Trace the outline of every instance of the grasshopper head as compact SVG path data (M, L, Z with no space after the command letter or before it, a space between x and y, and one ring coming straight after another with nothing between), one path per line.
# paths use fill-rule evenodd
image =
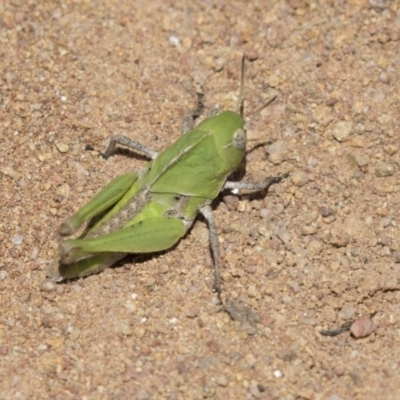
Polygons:
M231 111L223 111L201 122L196 129L204 132L211 133L216 148L220 157L223 159L226 169L232 171L236 169L240 163L245 153L247 139L245 127L245 121L237 112Z
M218 115L220 124L223 127L220 132L215 132L215 141L219 149L219 153L221 157L229 167L231 171L235 170L239 165L246 152L247 137L245 124L245 120L238 113L231 111L226 111Z

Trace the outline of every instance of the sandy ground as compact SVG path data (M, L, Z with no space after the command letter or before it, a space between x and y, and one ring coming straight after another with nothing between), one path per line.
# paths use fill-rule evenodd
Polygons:
M398 399L400 347L400 245L399 120L400 14L398 1L366 0L310 2L301 0L279 1L100 1L0 0L0 169L1 173L0 246L0 399L194 399ZM99 157L112 134L125 134L159 151L179 137L182 114L196 105L196 92L203 91L206 108L233 108L238 94L240 57L247 53L245 97L247 116L275 93L280 98L253 121L248 133L250 140L244 179L258 179L289 172L291 176L259 196L242 195L237 202L227 192L214 205L220 240L224 298L232 307L232 318L221 309L213 289L213 266L208 243L208 228L202 219L173 250L135 263L133 257L97 275L60 284L44 283L48 263L57 254L59 224L87 201L115 175L139 169L145 160L125 150L106 160ZM337 328L363 314L372 314L375 327L371 335L356 339L346 332L334 337L320 335L320 330ZM88 144L98 151L84 150Z

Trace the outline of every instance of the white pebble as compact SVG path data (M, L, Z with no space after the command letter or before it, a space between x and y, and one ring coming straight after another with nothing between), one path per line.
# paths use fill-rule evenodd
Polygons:
M274 373L273 373L276 378L281 378L283 375L281 371L279 370L275 370Z
M180 39L177 37L172 35L172 36L169 37L169 43L174 46L176 46L176 47L180 45Z
M21 245L23 241L24 236L19 234L17 234L13 236L12 243L15 245Z

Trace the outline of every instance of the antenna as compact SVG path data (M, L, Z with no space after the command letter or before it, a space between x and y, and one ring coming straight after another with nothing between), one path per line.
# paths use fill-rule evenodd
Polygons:
M249 126L253 118L258 114L264 109L270 105L270 104L276 100L278 96L276 95L275 95L269 99L262 105L250 114L246 119L246 126Z
M243 102L244 82L244 77L245 61L245 57L243 54L241 61L240 83L240 86L238 100L235 109L236 112L240 113L241 116L243 116Z
M235 110L238 113L243 117L243 112L244 90L244 85L245 55L243 55L241 61L240 83L239 94ZM252 119L264 109L270 105L271 103L275 101L278 96L276 95L275 95L269 99L263 104L249 115L246 119L246 126L250 125Z

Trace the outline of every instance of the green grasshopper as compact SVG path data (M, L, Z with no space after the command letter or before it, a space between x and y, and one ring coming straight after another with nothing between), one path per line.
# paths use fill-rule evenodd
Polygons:
M124 145L148 156L151 160L138 172L129 173L116 177L82 208L62 223L58 231L61 236L72 236L84 223L99 219L79 237L62 241L59 246L59 257L52 262L47 271L47 276L55 281L84 276L99 272L115 263L130 253L138 254L164 251L175 245L191 227L200 212L208 223L211 249L214 261L215 289L220 299L221 289L218 235L212 212L211 203L223 189L263 190L284 177L270 178L258 183L232 182L227 180L230 174L237 169L245 154L246 148L246 123L241 114L243 100L244 60L243 56L241 67L240 93L235 111L225 111L215 113L204 120L193 129L193 118L191 124L187 124L182 136L168 148L159 154L147 147L126 137L118 135L113 137L104 155L106 159L112 154L117 144ZM257 111L267 106L273 99Z

